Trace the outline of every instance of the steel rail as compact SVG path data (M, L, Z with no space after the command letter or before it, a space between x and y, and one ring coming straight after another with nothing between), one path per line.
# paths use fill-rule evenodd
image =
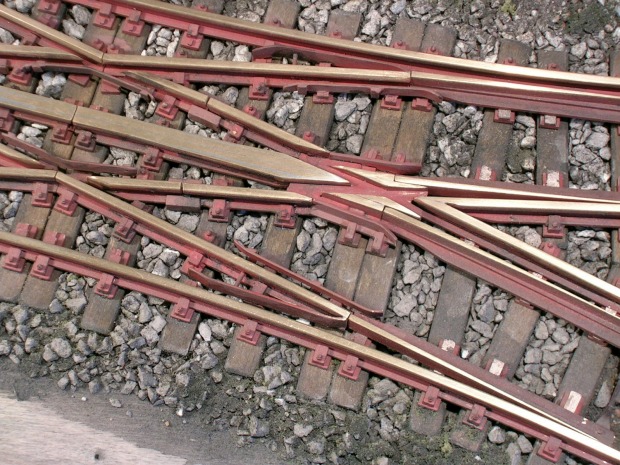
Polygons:
M306 182L322 184L346 184L345 180L335 175L303 161L281 153L240 145L234 145L221 141L192 134L184 134L183 138L179 138L177 130L74 105L0 86L0 107L25 113L44 120L52 120L100 134L109 135L129 141L139 142L148 146L155 146L166 150L180 153L197 160L214 163L240 171L252 173L257 176L282 182Z
M44 164L26 155L3 143L0 143L0 166L19 168L36 169L43 169L47 168Z
M528 200L463 198L449 197L432 197L433 201L441 202L456 208L460 211L467 212L481 212L485 213L502 212L514 212L522 214L531 213L537 213L551 215L561 214L566 215L584 216L593 215L614 218L620 217L620 203L600 203L590 202L560 201Z
M497 181L485 181L462 178L437 178L402 176L388 173L374 172L346 166L335 166L340 171L390 191L411 189L416 190L424 189L428 191L429 195L437 197L458 197L493 199L552 200L563 201L605 203L620 204L620 192L606 191L589 191L557 187L551 187L539 185L521 185L513 183L505 183Z
M413 66L424 66L496 76L503 76L518 79L567 84L582 86L584 76L573 73L482 62L457 58L439 56L432 54L410 51L307 33L263 24L259 24L181 6L148 0L67 0L67 3L80 4L96 10L109 5L113 14L127 17L133 10L139 10L144 21L161 24L167 20L177 28L187 31L189 24L199 24L198 34L217 37L226 37L230 40L239 41L239 34L250 41L251 45L262 46L268 43L287 46L293 48L325 50L349 56L381 60ZM608 87L620 89L620 79L595 75L588 75L588 84L595 87Z
M34 159L43 164L47 168L62 171L80 172L80 176L86 173L102 173L113 174L123 176L134 176L138 173L138 168L130 166L81 161L63 158L49 153L43 149L18 138L13 133L0 133L0 139L5 143L22 150L27 154L31 155ZM77 174L72 175L77 176Z
M260 322L259 331L278 336L312 349L318 344L328 345L331 356L343 360L350 354L359 358L361 368L392 378L412 386L418 386L420 381L437 386L448 392L453 392L458 398L444 397L448 400L456 401L463 405L482 404L491 410L486 415L493 419L519 425L523 428L534 428L542 438L557 437L566 443L564 447L579 455L594 459L598 464L605 460L620 464L620 452L562 422L467 385L432 371L318 328L307 325L253 306L223 297L201 289L118 264L29 238L0 231L1 250L6 253L11 248L17 248L25 252L23 258L33 262L42 256L49 266L99 279L104 274L112 276L116 286L143 292L176 304L181 298L188 299L192 310L244 324L248 319ZM356 320L357 325L362 326L366 322Z
M430 364L448 374L454 377L460 378L476 385L481 388L494 393L497 395L504 396L504 394L498 392L492 385L487 382L482 382L473 377L465 371L454 366L454 361L450 364L446 364L435 358L428 356L428 349L424 350L417 349L413 352L408 352L408 355L417 354L418 359ZM273 306L278 306L281 310L295 315L299 315L299 309L294 306L288 306L280 304L270 299L264 299L259 302L266 304ZM303 316L311 320L331 327L334 321L324 317L320 314L311 311ZM171 182L167 183L160 181L152 181L147 184L170 184L170 186L164 186L167 192L181 192L181 182ZM230 286L225 289L219 289L240 297L238 289ZM14 179L20 177L20 170L8 170ZM345 300L344 304L354 310L366 313L364 309L358 309L356 304L348 305ZM521 397L513 393L509 400L516 401ZM189 275L194 278L197 276L197 272L190 268ZM324 294L328 297L333 297L326 293L313 288L312 289L320 294ZM385 344L385 338L379 340L381 343L391 347L389 343ZM49 172L44 172L45 177L49 179ZM247 251L242 246L241 250L245 255ZM596 430L597 435L601 435L600 430ZM242 296L245 299L249 298L246 294ZM38 173L33 173L32 177L36 177ZM294 275L293 277L296 281L300 281ZM78 200L81 205L85 202ZM335 300L341 300L336 296ZM438 363L443 363L440 367ZM252 255L250 252L246 255ZM352 321L350 318L346 321Z
M249 129L278 140L281 144L311 155L328 156L330 152L323 148L304 139L296 136L261 119L251 116L247 112L239 110L218 100L213 95L200 92L168 80L160 78L152 74L136 72L126 72L127 76L155 88L163 90L168 94L211 111L220 116L240 124Z
M311 205L313 201L310 197L293 192L239 187L233 186L224 186L201 184L179 181L166 181L95 176L91 176L87 179L87 183L106 191L120 192L143 192L157 194L170 194L194 196L198 197L230 199L271 203L282 203L302 205Z
M207 78L203 73L208 69L215 81L248 85L252 82L230 80L231 73L250 73L254 76L264 71L264 76L294 76L285 82L274 81L267 84L281 86L286 90L348 92L356 91L378 95L416 96L436 101L444 99L485 107L499 108L620 123L617 108L619 100L620 79L589 75L586 87L582 78L571 73L475 62L412 52L404 51L282 30L271 31L311 41L318 40L328 46L352 47L360 53L374 51L393 54L397 57L414 57L422 66L414 67L413 72L408 68L403 72L377 69L357 68L353 69L254 63L227 64L220 62L180 58L136 57L113 54L106 54L65 36L61 33L0 5L0 18L25 30L37 31L43 38L42 45L56 44L63 50L71 51L88 61L96 68L120 74L128 70L123 66L136 66L161 73L181 69L187 79L198 82ZM270 27L212 15L211 19L223 20L232 28L251 28L254 34ZM320 81L296 84L299 75L327 80L322 85ZM149 6L157 8L150 2L142 2L141 14L148 21ZM86 0L72 2L100 8L106 3ZM368 85L356 86L355 81L368 82L369 80L381 83L379 88ZM192 21L200 20L202 14L210 15L199 11L190 13ZM185 17L184 23L174 25L186 31L189 17ZM113 6L113 10L121 8L128 15L132 9ZM389 87L390 82L400 83L401 87ZM341 79L340 87L329 79ZM163 19L156 15L152 20Z
M103 59L103 52L89 46L74 38L64 34L37 21L27 16L0 4L0 18L10 22L40 37L39 44L45 46L59 47L65 51L74 53L80 57L94 63L101 63Z
M28 60L34 68L37 66L37 60L47 60L76 63L80 63L83 61L76 54L53 47L49 47L29 45L21 45L17 46L9 44L0 43L0 56L4 59L19 58Z
M286 295L297 299L302 303L344 322L349 313L346 309L326 300L295 284L207 241L192 234L177 228L170 228L169 223L96 188L62 173L49 170L35 170L12 168L5 168L0 175L5 179L20 181L25 179L56 184L51 190L61 193L65 190L77 196L76 202L83 207L96 211L110 218L118 223L129 219L135 230L141 234L177 250L188 258L194 268L198 268L205 259L215 260L227 269L237 270Z
M568 291L487 252L464 242L449 234L392 208L386 207L383 213L382 220L396 235L417 245L433 254L441 260L478 277L530 303L534 306L560 317L616 347L620 346L620 320L612 309L609 314L599 307Z
M613 285L539 249L529 245L522 241L464 213L443 202L432 198L427 197L414 199L417 204L452 223L474 232L479 236L495 242L505 249L522 256L571 280L620 304L620 288ZM608 313L598 309L608 315L612 315L620 324L620 318L614 310Z

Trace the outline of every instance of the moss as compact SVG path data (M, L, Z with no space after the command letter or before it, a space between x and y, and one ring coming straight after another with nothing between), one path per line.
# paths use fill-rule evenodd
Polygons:
M503 4L500 8L501 12L509 14L510 16L514 16L516 13L517 9L517 5L512 2L512 0L505 0Z
M453 448L450 442L447 437L446 437L441 448L441 451L444 456L447 457L451 455L453 451Z
M566 29L568 33L574 34L593 33L602 29L607 24L613 21L614 16L612 11L609 7L602 5L599 2L595 1L582 8L571 6L568 13L568 17L566 21Z

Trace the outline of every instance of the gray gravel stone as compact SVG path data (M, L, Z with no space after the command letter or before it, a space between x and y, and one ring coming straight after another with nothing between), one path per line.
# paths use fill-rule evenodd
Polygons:
M83 38L85 31L85 27L77 23L72 19L67 19L62 21L63 31L68 35L73 38L81 40Z
M59 98L63 88L66 83L66 77L62 74L55 74L52 72L46 72L41 75L41 79L35 91L39 95L48 97Z
M80 5L74 5L71 9L71 14L78 25L85 26L90 22L91 15L88 9Z
M353 112L357 110L357 105L355 102L347 100L338 100L335 105L335 117L336 121L343 121L347 119Z
M519 447L516 443L510 443L507 448L506 450L507 456L508 454L509 461L507 465L520 465L521 463L521 451Z
M604 408L609 404L611 397L611 390L609 385L607 381L604 381L601 386L594 403L596 407L600 408Z
M533 448L532 444L531 443L525 436L521 435L519 435L517 439L517 444L522 454L528 454L532 452Z
M15 40L14 36L8 31L4 29L0 28L0 42L1 42L5 44L12 44Z
M253 415L249 418L249 429L251 437L260 438L268 436L270 429L269 423L267 421L260 419Z
M0 340L0 356L7 356L11 353L12 347L9 341L7 340Z
M314 429L314 427L310 424L295 423L293 430L294 433L296 437L302 438L307 437Z
M209 342L212 340L212 332L211 327L207 324L208 323L204 321L199 324L198 330L199 332L204 341Z
M606 133L598 132L594 132L586 139L585 143L586 147L590 149L597 149L595 150L601 149L608 145L610 140L610 136Z
M492 443L497 444L502 444L506 441L506 436L505 432L502 428L498 426L493 426L495 427L492 427L488 434L488 438Z
M58 356L62 358L66 358L70 357L72 353L72 349L70 344L68 340L64 338L55 338L50 342L50 347Z

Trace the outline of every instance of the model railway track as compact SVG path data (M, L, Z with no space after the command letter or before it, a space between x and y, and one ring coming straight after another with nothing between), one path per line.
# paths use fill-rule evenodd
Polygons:
M620 293L612 277L608 283L563 262L557 245L547 241L542 252L486 224L536 224L552 230L585 226L612 229L620 227L620 197L615 193L566 190L566 154L545 151L541 142L538 187L496 182L505 164L500 152L508 147L515 110L540 113L540 140L562 147L562 117L580 117L617 124L618 79L594 77L585 84L573 74L504 65L491 65L308 35L166 4L128 0L112 2L74 1L93 10L89 46L54 30L65 13L63 2L45 0L36 5L39 22L0 6L0 25L22 39L23 47L1 46L0 57L10 84L23 90L0 88L1 134L0 165L0 190L25 193L11 234L1 232L3 299L45 308L53 296L61 271L96 279L81 326L104 334L112 329L124 290L137 290L172 304L162 347L186 354L202 313L238 324L226 365L229 371L251 377L259 364L266 335L281 337L308 349L298 388L308 398L324 398L354 409L360 404L369 371L416 388L419 405L440 416L446 402L462 408L463 423L484 432L489 418L541 441L539 456L556 461L564 451L594 463L620 463L610 428L582 417L611 346L618 347ZM428 131L435 111L430 103L447 100L488 108L471 167L473 181L410 177L423 167L418 149L403 153L404 142L414 142L417 135L391 134L389 148L373 135L395 118L403 125L410 112L432 116L419 119L416 131ZM572 386L570 366L555 404L510 382L542 311L572 323L583 335L573 362L590 363L596 379ZM426 250L448 266L427 341L374 319L383 316L402 245ZM515 296L480 368L459 358L476 283L471 274ZM361 157L324 149L333 113L333 93L359 92L377 99ZM318 218L341 229L323 285L289 270L304 218ZM183 258L181 284L132 268L143 237L172 248ZM270 215L260 255L236 242L237 255L222 249L233 213L247 211ZM305 97L307 111L293 135L261 120L274 89L311 94ZM94 259L70 250L86 214L99 214L116 226L104 259ZM172 59L139 56L152 23L182 30L180 57ZM261 62L235 64L205 60L207 36L254 45L253 57ZM27 94L45 70L70 74L65 103ZM127 90L142 95L156 104L155 125L119 116ZM187 86L214 82L243 86L242 111ZM148 213L154 207L201 216L194 236ZM169 166L187 165L215 173L212 185L166 179ZM216 131L225 130L237 145L178 132L186 117ZM33 146L16 137L22 123L50 128L43 149ZM121 167L103 163L110 148L137 153L137 163ZM413 409L411 425L429 434L428 420ZM519 63L519 47L506 45L503 60ZM402 46L423 49L421 36L403 37ZM246 180L268 185L277 190L248 189ZM459 301L458 317L447 304L451 298ZM475 450L479 440L460 441L455 442ZM406 362L393 353L416 359L424 368ZM278 64L283 56L305 65ZM248 140L275 151L242 145ZM342 361L334 376L332 359ZM94 31L108 34L96 43Z

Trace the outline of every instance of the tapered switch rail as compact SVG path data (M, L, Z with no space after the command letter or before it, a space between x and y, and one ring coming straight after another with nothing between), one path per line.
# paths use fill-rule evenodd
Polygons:
M352 59L344 64L352 68L332 68L262 63L226 63L183 58L138 57L105 53L80 42L0 4L0 26L24 38L26 42L56 47L82 58L85 65L117 76L129 71L146 70L187 83L192 82L213 82L252 86L255 98L266 97L267 87L278 87L288 91L309 92L363 92L375 97L382 96L415 97L437 102L445 100L484 107L620 123L620 116L616 110L620 99L620 80L612 77L589 76L587 81L572 73L476 62L329 38L262 25L256 25L235 19L175 6L135 0L106 2L86 0L71 1L98 10L97 17L130 16L135 24L145 21L171 26L185 31L184 40L190 35L199 43L205 35L257 45L278 44L290 46L292 50L315 48L329 59L329 53L352 55ZM403 68L402 71L385 70L382 63ZM63 61L65 57L60 54L49 59ZM63 68L68 72L75 72L76 68ZM57 5L58 0L43 0ZM134 7L139 7L138 21ZM34 67L44 69L43 62Z
M420 217L433 221L433 214L446 215L457 219L457 223L467 223L468 216L451 207L452 213L444 211L446 204L421 195L417 187L413 190L415 202L431 211L418 210L419 214L407 209L407 204L390 199L390 192L385 192L385 197L362 194L368 188L350 178L352 194L321 195L307 195L318 188L311 184L306 185L310 192L298 199L307 204L310 197L314 205L309 210L337 223L339 217L347 217L347 208L351 205L358 207L349 217L353 221L357 220L362 226L348 223L364 234L395 234L421 246L453 266L473 271L480 277L541 309L563 318L614 346L620 341L620 319L617 312L620 295L618 288L522 243L476 220L470 220L487 241L509 245L509 252L520 257L526 266L533 263L544 269L544 279L478 248L474 247L416 219ZM346 318L347 312L255 265L182 231L168 229L167 223L96 189L59 172L54 178L61 195L68 190L76 198L74 202L99 212L119 223L130 221L138 232L175 248L188 257L187 266L192 266L198 271L208 266L251 285L255 281L243 279L239 271L275 288L273 297L278 298L280 292L296 296L302 306L307 305L336 319ZM605 303L603 308L553 283L556 275L573 282L573 289L583 296L595 296L595 302ZM25 170L6 169L0 178L27 178L32 174ZM182 192L181 183L171 182L166 192ZM375 253L381 253L383 247L377 243L378 237L374 235ZM363 223L377 225L381 230L364 228ZM38 171L31 176L48 176L47 171ZM309 207L299 207L295 213L306 213ZM600 203L607 210L616 204ZM106 181L96 178L92 182L101 185ZM154 188L166 183L148 182ZM239 190L232 189L229 196L239 195ZM303 186L292 186L297 188L304 194ZM398 192L395 198L400 199L403 194ZM5 188L16 188L10 184Z
M36 201L45 202L51 207L53 192L59 196L54 208L69 213L78 205L97 212L116 222L115 235L122 240L130 240L136 232L177 250L187 258L184 268L186 272L190 269L201 271L206 267L212 268L250 287L259 287L268 295L284 300L296 300L296 304L306 312L322 314L330 318L331 326L343 326L349 311L314 294L262 268L189 233L175 228L171 229L168 223L138 208L64 174L45 170L26 170L5 168L1 174L3 189L26 190L32 191Z
M342 326L353 321L355 326L350 328L362 332L371 339L421 361L451 376L475 385L484 390L518 403L525 398L529 404L535 406L541 401L534 396L530 399L525 392L514 392L516 386L504 383L505 394L492 385L494 380L485 373L472 373L470 365L457 358L446 364L436 352L436 348L425 342L416 339L413 343L398 343L379 333L375 335L362 320L351 319L349 313L340 313L345 318L340 320L329 316L324 312L313 311L305 306L291 303L290 298L294 293L289 292L287 296L262 292L254 293L212 280L203 275L198 267L184 267L183 271L191 278L213 289L258 305L265 306L290 315L301 316L315 323L325 326ZM23 188L16 180L27 178L38 182L49 181L58 181L61 186L54 189L59 196L59 203L68 209L67 201L78 203L100 212L118 222L118 217L95 204L91 187L90 199L83 198L84 192L89 190L77 182L70 184L66 176L49 171L33 170L16 170L6 169L2 178L14 183L8 185L0 184L4 188ZM124 185L135 183L134 189L146 188L153 190L163 190L169 193L182 192L184 185L196 192L203 193L215 188L219 195L234 196L245 189L198 185L187 185L181 182L143 181L133 181L109 178L89 178L93 183L104 187L108 180L110 185L119 184ZM342 298L315 284L308 286L315 292L342 304L361 314L371 314L357 304ZM106 206L118 211L131 211L132 207L121 208L122 201L110 202L109 196L100 192L98 197ZM12 267L23 258L14 250L8 254L10 261L4 265ZM159 220L154 222L147 222L151 237L157 238L158 229L157 224ZM192 313L186 307L184 313L179 310L172 313L178 318L186 318ZM311 284L286 270L283 274L303 284ZM568 418L564 420L583 429L582 420ZM305 202L309 199L293 194L279 193ZM243 253L256 259L256 254L238 245ZM263 259L258 261L277 271L281 271ZM183 246L173 241L172 245L184 252ZM67 184L74 186L74 190L69 194L66 189ZM605 431L595 430L597 437L602 438ZM134 213L128 217L136 221L140 215ZM108 291L99 292L108 292L113 283L107 281ZM537 410L543 411L543 406L537 406ZM245 285L250 282L241 280ZM263 195L275 195L268 192ZM259 199L263 194L259 191ZM548 405L544 410L549 410Z
M11 131L15 119L31 120L54 128L53 141L62 144L70 144L73 133L77 134L76 146L87 151L93 151L96 144L111 145L145 154L145 159L139 169L139 177L151 177L160 168L162 161L171 161L218 171L262 182L269 185L282 187L286 182L306 182L314 175L320 175L314 181L319 184L342 183L341 179L299 161L291 160L281 165L286 154L309 162L314 158L326 158L336 163L352 163L360 168L365 166L400 174L416 173L420 167L416 165L330 152L302 139L271 126L252 115L229 107L214 98L189 89L182 91L173 83L164 84L162 79L148 79L160 83L161 88L171 92L162 94L153 89L142 90L144 94L152 97L151 92L161 97L160 107L168 108L160 115L174 119L179 110L171 111L167 98L178 100L177 105L192 118L214 129L222 126L235 140L245 137L274 150L269 152L243 145L231 146L227 143L193 134L181 140L175 137L175 130L82 107L65 102L59 107L56 100L27 93L5 87L0 88L0 107L11 111L6 115L0 115L0 131ZM135 90L131 81L114 81L120 86ZM290 177L291 169L302 177Z
M334 334L217 294L115 263L26 237L0 232L0 251L9 254L19 250L19 259L33 262L34 270L49 266L97 279L109 288L120 287L131 290L136 290L162 299L180 307L244 325L251 321L258 322L254 330L289 340L310 349L316 349L318 345L328 346L328 356L345 361L350 356L357 357L361 368L393 379L418 389L427 390L433 385L442 388L441 398L462 407L471 408L475 405L485 405L484 416L525 432L545 441L555 438L554 443L566 451L602 465L605 461L620 463L620 452L568 425L546 415L507 401L429 370ZM361 320L356 324L364 325Z
M80 131L97 134L96 139L120 146L127 145L127 140L141 145L137 148L144 152L151 149L149 165L141 167L156 170L164 159L188 163L213 169L217 167L237 173L243 173L258 180L279 184L294 182L312 182L320 184L346 184L345 180L324 170L284 154L241 145L234 145L221 141L192 134L186 134L180 139L175 129L160 126L62 102L18 91L0 86L0 107L14 111L15 118L27 119L43 123L53 127L56 139L64 138L68 140L73 132ZM4 131L10 131L13 126L11 116L6 116Z

